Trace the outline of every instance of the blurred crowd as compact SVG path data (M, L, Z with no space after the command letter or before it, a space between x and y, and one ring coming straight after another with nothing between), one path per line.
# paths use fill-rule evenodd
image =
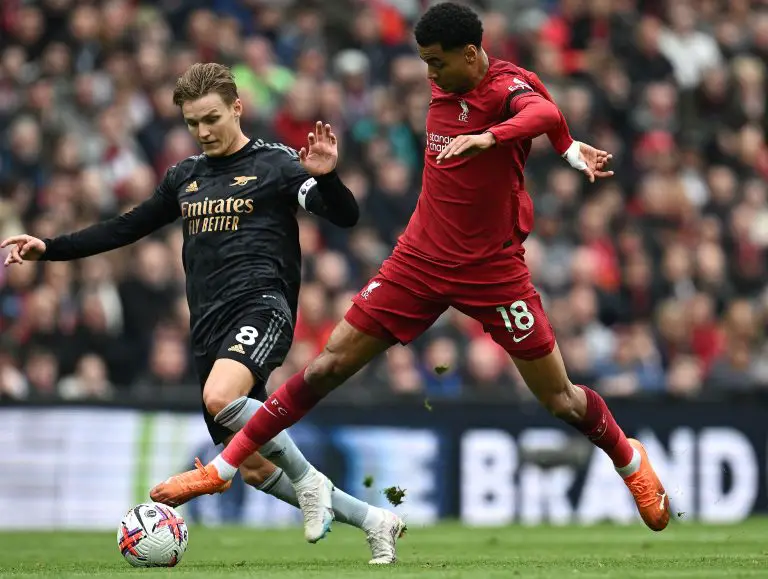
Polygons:
M614 153L615 178L591 186L554 154L545 138L535 141L526 175L538 212L536 230L526 243L526 256L574 380L615 396L665 392L679 396L719 395L768 387L768 189L768 94L768 4L746 0L485 0L470 3L482 12L487 52L537 71L563 109L574 136ZM281 382L317 353L354 295L390 251L415 206L419 192L429 88L411 37L412 24L429 3L418 0L155 0L4 0L0 5L0 236L24 232L40 237L53 236L117 214L149 197L167 166L198 152L170 98L176 77L195 61L218 61L232 66L244 102L246 134L300 147L316 118L332 123L341 140L341 173L362 206L361 225L341 231L305 214L300 217L305 276L294 344L286 364L274 373L272 382ZM199 397L199 389L190 362L188 318L180 256L182 229L174 225L128 248L76 262L30 263L0 271L0 398L44 400ZM526 397L521 381L509 359L474 322L451 310L422 338L408 347L398 346L353 379L342 395L352 398L396 394L431 398L481 395Z

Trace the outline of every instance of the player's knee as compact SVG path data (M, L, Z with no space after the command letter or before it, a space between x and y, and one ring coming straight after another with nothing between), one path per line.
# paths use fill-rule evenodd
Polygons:
M254 376L247 367L239 362L227 359L218 359L215 364L203 388L203 401L207 412L214 416L218 414L232 402L237 399L248 394L254 383Z
M203 392L203 401L206 409L211 416L216 416L236 398L232 393L224 389L206 386Z

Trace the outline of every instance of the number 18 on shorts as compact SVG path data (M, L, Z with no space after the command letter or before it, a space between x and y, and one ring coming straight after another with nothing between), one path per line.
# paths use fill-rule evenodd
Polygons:
M533 360L541 358L551 353L555 345L554 332L544 311L539 295L535 294L529 298L515 300L508 304L503 304L492 307L462 309L467 313L482 323L486 332L490 334L494 341L504 348L512 357L524 360Z
M508 306L500 306L496 308L503 320L507 331L514 334L512 338L513 342L519 343L529 337L533 332L534 321L534 316L528 309L524 301L518 300Z

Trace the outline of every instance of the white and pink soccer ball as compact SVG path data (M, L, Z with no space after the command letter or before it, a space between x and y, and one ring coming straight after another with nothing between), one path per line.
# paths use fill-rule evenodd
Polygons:
M180 562L186 550L188 542L188 530L184 519L171 507L157 503L143 503L134 507L126 513L119 526L117 533L117 543L122 555L133 567L173 567Z

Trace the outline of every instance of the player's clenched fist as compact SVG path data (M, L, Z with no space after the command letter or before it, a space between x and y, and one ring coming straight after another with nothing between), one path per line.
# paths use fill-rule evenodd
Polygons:
M0 244L0 248L11 246L11 251L5 259L5 266L7 267L14 263L22 264L24 260L34 261L40 259L46 250L46 245L44 241L38 238L26 234L9 237Z
M488 131L479 135L461 135L452 140L437 156L436 161L439 165L443 159L448 159L454 157L474 155L495 145L496 140L493 134Z

